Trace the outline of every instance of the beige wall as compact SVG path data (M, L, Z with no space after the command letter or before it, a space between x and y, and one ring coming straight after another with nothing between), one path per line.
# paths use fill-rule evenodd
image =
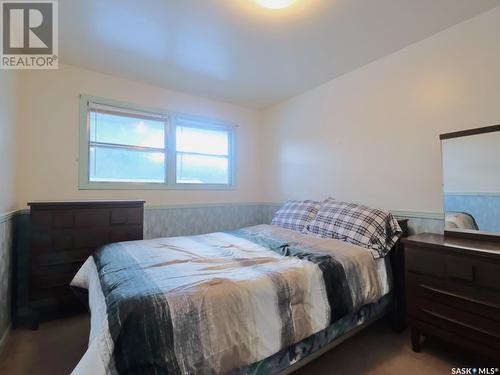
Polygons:
M440 143L438 137L439 133L500 123L500 8L490 11L325 84L273 107L265 113L267 147L266 200L280 201L290 198L322 198L329 195L342 199L357 201L391 209L436 212L442 211L442 188Z
M15 155L17 99L17 72L13 71L0 70L0 215L16 209L15 186Z
M18 150L18 196L21 207L31 200L99 199L145 199L148 205L161 205L185 203L250 202L261 200L261 171L260 154L258 150L261 138L260 113L233 105L209 100L163 89L146 84L114 77L66 65L62 65L58 71L31 71L23 72L20 85L21 109L19 116L19 126L20 140ZM239 124L237 132L237 189L228 191L186 190L97 191L78 190L79 102L79 94L92 95L157 108L216 118Z
M284 102L261 113L233 105L175 92L141 83L64 65L58 71L29 71L21 73L17 158L17 203L22 208L30 200L64 199L146 199L149 205L188 203L280 201L290 198L321 198L331 196L397 210L440 212L442 207L440 133L500 123L500 7ZM238 123L237 175L238 187L235 191L176 190L110 191L78 191L78 95L84 93L149 106L217 118ZM13 203L0 202L4 210ZM12 172L2 167L2 174Z

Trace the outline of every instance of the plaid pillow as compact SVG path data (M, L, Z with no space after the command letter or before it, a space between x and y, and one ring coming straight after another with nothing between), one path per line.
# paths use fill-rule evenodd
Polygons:
M316 216L309 224L304 231L304 233L317 235L321 237L330 238L341 240L370 249L375 258L384 257L390 250L401 235L402 231L397 221L390 212L361 205L332 200L332 198L328 198L322 204Z
M303 231L307 225L316 215L320 207L320 203L312 200L298 201L289 200L285 203L275 214L270 224L297 231Z

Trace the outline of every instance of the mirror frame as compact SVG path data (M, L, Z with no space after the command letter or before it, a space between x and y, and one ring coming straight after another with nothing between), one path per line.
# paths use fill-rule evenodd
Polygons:
M487 232L462 229L464 230L448 230L444 226L444 237L450 237L461 238L478 240L496 242L500 242L500 233L498 234ZM448 139L456 138L474 135L496 132L500 132L500 125L495 125L458 131L448 133L440 134L439 138L441 143L441 149L442 147L442 141ZM443 182L443 197L444 195L444 180ZM442 157L442 150L441 152L441 159ZM443 167L443 160L442 162L442 169ZM443 209L444 212L444 206Z

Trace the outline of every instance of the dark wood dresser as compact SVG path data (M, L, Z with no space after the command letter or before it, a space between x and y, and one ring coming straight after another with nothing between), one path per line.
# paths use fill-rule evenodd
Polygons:
M71 290L69 284L72 279L85 260L100 246L115 242L143 239L143 211L144 201L86 201L82 202L47 202L29 203L30 209L30 260L29 302L32 313L32 327L37 328L39 318L44 319L49 319L77 311L81 311L84 305L79 301Z
M418 234L404 239L405 251L406 286L408 315L411 332L413 349L418 353L421 349L421 336L438 337L479 353L500 363L500 243L465 238L449 237L438 234Z

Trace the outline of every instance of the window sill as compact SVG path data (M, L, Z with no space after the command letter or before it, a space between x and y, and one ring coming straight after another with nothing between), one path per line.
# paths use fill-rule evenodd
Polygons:
M237 186L234 184L229 185L213 184L176 184L154 183L139 183L129 182L125 183L115 182L84 182L79 184L79 190L236 190Z

